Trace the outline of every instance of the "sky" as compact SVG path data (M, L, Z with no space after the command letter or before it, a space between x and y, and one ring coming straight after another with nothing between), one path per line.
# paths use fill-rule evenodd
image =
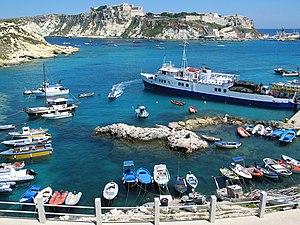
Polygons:
M48 14L77 14L90 11L90 7L97 7L103 5L117 5L126 2L138 6L143 6L145 12L161 13L162 12L211 12L218 13L222 15L230 15L239 14L252 19L256 28L267 28L280 29L283 27L287 29L289 28L293 29L300 28L300 0L216 0L126 0L44 0L1 0L6 2L0 5L0 18L15 18L25 16L32 16Z

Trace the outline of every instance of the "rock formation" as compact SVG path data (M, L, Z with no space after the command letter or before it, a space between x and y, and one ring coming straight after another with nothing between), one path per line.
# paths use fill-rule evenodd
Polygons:
M35 23L29 22L22 20L4 20L0 22L0 66L9 66L27 62L35 58L44 58L53 57L59 54L72 54L80 50L77 48L61 46L50 44L46 42L42 35L39 27Z
M190 153L202 149L207 148L208 146L207 142L200 139L194 132L190 131L180 128L176 128L172 129L166 126L158 125L154 128L146 128L136 127L125 124L120 123L118 124L114 124L102 127L96 127L94 131L95 135L107 134L115 138L130 141L140 141L147 142L161 140L166 142L170 149L186 153Z

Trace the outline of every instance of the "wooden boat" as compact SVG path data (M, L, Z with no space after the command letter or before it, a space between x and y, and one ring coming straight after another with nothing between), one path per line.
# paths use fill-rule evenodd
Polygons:
M51 137L52 136L41 136L43 137L32 138L16 139L4 141L1 143L7 146L12 146L16 147L30 145L34 145L41 144L47 142L48 142Z
M82 192L73 192L75 193L69 192L65 201L65 205L70 205L72 206L78 204L78 203L80 200L82 196Z
M264 158L263 161L264 163L266 168L268 168L274 172L275 172L282 176L288 176L292 175L292 172L291 171L287 169L283 166L277 163L274 159L268 158Z
M230 179L234 179L238 180L239 178L239 176L230 169L225 167L221 167L220 170L221 175Z
M198 180L195 175L191 173L191 171L189 171L189 172L186 176L186 181L188 185L195 189L196 188L198 184Z
M285 130L285 132L280 136L279 140L280 142L289 143L293 141L296 137L297 131L293 129L287 129L289 130Z
M69 118L73 116L74 114L72 112L66 111L61 112L57 111L53 112L55 113L47 113L40 116L43 118L53 120L60 119Z
M137 178L135 170L134 163L133 161L124 161L123 164L123 174L122 178L123 184L135 184L137 182Z
M238 132L239 136L244 137L249 137L252 135L242 127L238 127L237 130L237 134Z
M174 186L175 190L181 194L187 191L188 190L186 181L184 177L177 175L176 177L175 175Z
M11 124L7 125L0 125L0 131L5 130L11 129L15 129L17 127L15 125Z
M37 195L41 188L42 187L38 185L34 185L30 187L21 197L19 201L21 203L28 203L33 202L35 196Z
M198 111L194 106L190 106L188 107L189 113L198 113Z
M136 174L139 182L142 184L148 185L153 183L153 178L150 172L145 168L139 168L138 170L137 168Z
M300 167L298 166L292 165L294 164L289 164L287 161L282 159L283 160L279 160L278 163L279 164L283 166L287 169L291 171L293 173L300 173Z
M1 163L0 166L0 173L3 172L9 172L9 168L14 168L15 170L19 170L23 168L24 168L25 164L25 163L23 160L22 162L6 163Z
M113 200L118 194L119 188L117 184L113 181L112 181L108 183L107 183L104 188L103 193L103 197L108 200Z
M207 141L210 142L222 141L222 138L220 138L212 136L205 135L201 135L202 138Z
M263 136L264 134L264 130L265 130L263 125L262 124L258 124L253 128L252 132L253 136L255 134Z
M31 128L31 130L28 126L24 126L23 128L22 126L22 131L16 132L10 132L9 135L13 136L15 138L22 138L35 135L40 134L45 134L48 130L49 129L38 128L40 129L35 129Z
M248 179L252 179L252 176L250 172L243 166L239 164L236 164L232 163L231 167L230 167L232 171L238 175L238 176Z
M264 175L262 171L261 171L257 168L253 166L248 166L250 167L246 167L246 168L252 176L253 177L262 177Z
M22 147L14 148L1 152L0 151L0 156L11 159L23 159L37 157L48 155L51 155L53 151L53 149L51 143L44 143L46 144L38 145L26 146Z
M268 168L257 165L255 167L263 173L263 176L268 178L271 179L277 180L279 177L278 173L277 173L272 170L271 170Z
M285 131L285 129L277 129L273 131L269 136L271 139L278 139Z
M170 179L170 175L168 170L165 164L159 164L154 166L153 176L154 180L158 185L159 187L164 188L168 183Z
M171 100L171 103L177 105L182 106L186 105L184 104L186 103L175 100Z
M33 170L29 169L22 169L17 171L13 168L9 168L9 172L1 173L0 174L0 182L14 182L29 181L34 179L34 175L38 175Z
M235 148L239 148L242 144L241 142L231 142L217 141L219 142L215 142L215 145L220 148L231 149Z
M60 192L59 191L55 191L51 198L50 199L49 204L54 205L60 205L64 203L68 195L68 191L64 191Z
M53 191L51 187L49 186L45 188L38 192L39 193L35 196L34 201L34 203L37 203L37 199L41 197L43 199L43 203L47 203L52 195L53 193Z
M137 118L147 118L149 115L148 111L147 111L145 106L138 106L135 110L135 111Z
M291 157L284 155L282 155L282 159L283 159L290 164L297 166L299 166L300 168L300 161L297 160Z
M82 93L78 95L79 98L90 97L94 95L94 92L89 92L87 93Z

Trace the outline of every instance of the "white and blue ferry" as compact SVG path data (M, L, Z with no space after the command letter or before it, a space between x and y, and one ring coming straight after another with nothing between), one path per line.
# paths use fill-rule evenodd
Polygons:
M141 73L141 74L145 87L150 89L193 97L198 97L204 100L209 100L253 106L275 108L297 108L296 97L296 93L293 95L285 95L285 94L273 91L269 86L259 85L253 82L239 80L239 75L220 73L214 72L210 69L206 68L204 64L200 69L186 66L185 48L184 47L182 68L177 68L171 63L163 63L162 67L155 74L145 73Z

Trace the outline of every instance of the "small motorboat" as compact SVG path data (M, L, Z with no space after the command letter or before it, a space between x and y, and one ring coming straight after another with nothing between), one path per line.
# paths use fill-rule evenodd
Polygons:
M119 189L118 185L114 181L110 181L112 182L107 183L104 188L103 193L103 197L108 200L112 200L117 196Z
M94 95L94 92L89 92L87 93L82 93L78 95L79 98L90 97Z
M35 196L34 201L34 203L37 203L37 199L41 197L43 200L44 205L46 203L47 203L52 195L53 191L51 187L49 186L45 188L38 192L39 193Z
M285 129L277 129L275 130L268 136L272 139L279 139L280 136L281 138L281 136L285 131Z
M287 169L291 171L293 173L300 173L300 167L298 166L296 166L287 162L286 160L282 159L283 160L279 160L278 163L279 164L283 166Z
M264 131L265 129L263 125L262 124L258 124L253 128L252 133L254 136L255 134L263 136L264 135Z
M35 145L47 142L52 137L50 136L40 136L42 137L32 138L16 139L4 141L1 143L7 146L16 146L14 147L30 145Z
M170 179L170 175L168 170L165 164L159 164L154 166L153 176L154 180L158 185L159 187L164 188L168 183Z
M171 100L171 103L176 105L183 106L185 105L185 103L180 101L175 100Z
M256 165L255 167L263 173L263 176L268 178L271 179L277 180L279 177L278 173L277 173L272 170L270 170L270 169L263 166Z
M250 172L243 166L239 164L232 163L230 169L231 167L231 170L239 176L243 178L250 179L252 179L252 176Z
M237 129L237 133L238 133L240 137L250 137L251 135L247 130L242 127L238 127Z
M283 159L290 164L294 165L295 166L299 166L300 168L300 161L297 160L291 157L284 155L282 155L282 159Z
M23 168L24 168L25 164L25 163L23 160L22 162L6 163L1 163L0 166L0 173L3 172L9 172L9 168L11 168L11 167L15 169L15 170L19 170Z
M80 200L82 196L82 192L69 192L65 201L65 205L69 205L73 206L77 204L78 204L78 203Z
M220 148L231 149L236 148L236 149L240 147L242 144L241 142L231 142L217 141L219 142L215 142L215 145Z
M175 176L174 185L175 190L181 194L187 191L188 190L186 181L184 177L180 176L176 175L178 176Z
M284 72L280 75L285 76L289 76L287 77L295 76L299 76L300 74L300 72L298 71L287 71L285 72Z
M33 202L35 196L37 195L41 188L42 187L38 185L34 185L30 187L21 197L19 201L21 203L28 203Z
M290 72L282 68L276 68L278 69L274 69L275 74L280 74L283 75L281 74L286 73Z
M0 183L0 193L5 192L11 192L12 190L11 186L17 184L14 182L7 182L5 183Z
M13 168L9 168L9 172L1 173L0 174L0 182L14 182L29 181L34 179L34 175L38 175L33 170L29 169L22 169L17 171Z
M137 168L136 174L139 182L142 184L148 185L153 183L153 178L150 172L145 168L139 168L138 170Z
M280 136L279 140L280 142L289 143L293 141L296 137L297 131L293 129L287 129L289 130L285 130L285 132Z
M147 118L149 115L148 111L147 111L145 106L138 106L135 110L135 111L137 118Z
M239 178L239 176L230 169L226 167L221 167L220 170L221 175L230 179L234 179L238 180Z
M111 100L113 100L117 98L117 94L114 92L110 92L108 95L108 99Z
M191 173L191 171L189 171L189 172L186 176L186 180L187 184L193 188L194 189L196 188L198 184L198 180L195 175Z
M213 142L222 141L222 138L220 138L212 136L205 135L201 135L201 137L205 140L209 142Z
M26 89L23 91L23 95L31 95L32 94L32 90Z
M253 133L252 132L255 126L254 124L250 124L246 126L245 130L249 132L249 133Z
M127 185L134 184L137 182L137 178L135 170L134 163L133 161L124 161L123 164L123 174L122 178L123 184L129 184Z
M264 158L263 161L265 165L266 168L268 168L274 172L275 172L282 176L288 176L292 175L292 172L291 171L287 169L283 166L279 164L278 163L278 162L273 159L269 158Z
M55 191L51 198L50 199L49 204L52 205L60 205L64 203L67 197L69 192L68 191L64 191L58 192L60 191Z
M270 126L266 127L265 130L264 134L267 138L268 137L272 134L273 130L274 129Z
M66 111L58 112L60 111L56 111L53 113L48 113L41 115L41 117L46 119L53 120L60 119L69 118L73 116L74 114L72 112Z
M38 128L40 129L35 129L31 128L31 130L28 126L24 126L23 128L22 126L22 131L16 132L10 132L9 135L13 136L15 138L24 138L30 136L41 134L43 134L47 133L48 129Z
M190 114L194 113L198 113L198 110L193 106L189 106L188 109L189 113L192 113Z
M246 168L252 176L253 178L256 177L262 177L264 175L262 171L261 171L257 168L253 166L250 166L246 167Z
M0 125L0 131L5 130L11 129L15 129L17 127L15 125L11 124L7 125Z

